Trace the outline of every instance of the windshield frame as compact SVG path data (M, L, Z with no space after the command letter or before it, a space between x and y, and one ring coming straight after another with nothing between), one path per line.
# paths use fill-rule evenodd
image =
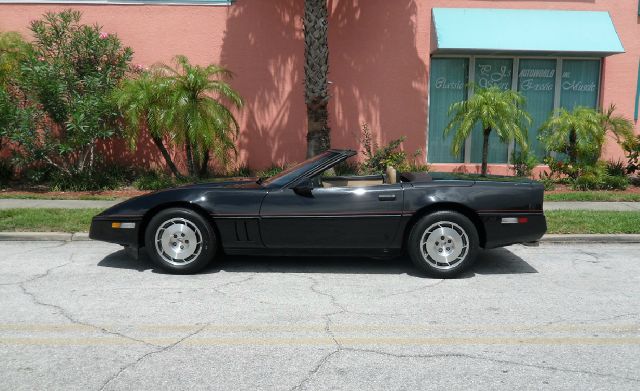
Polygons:
M311 173L312 174L320 170L328 168L347 158L356 154L352 151L343 151L329 150L306 160L275 175L260 182L261 185L268 188L282 188L296 182L307 174Z

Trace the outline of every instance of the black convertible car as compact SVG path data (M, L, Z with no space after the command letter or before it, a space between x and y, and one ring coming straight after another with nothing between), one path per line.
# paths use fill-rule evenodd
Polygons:
M90 233L92 239L121 244L136 253L144 246L150 258L163 268L174 273L195 273L207 266L221 251L228 254L293 255L356 255L379 256L391 255L406 251L417 266L433 276L450 277L458 274L473 262L480 248L493 248L518 243L535 242L546 232L546 223L543 211L543 185L527 180L512 181L451 174L425 173L398 173L390 168L385 175L359 176L331 176L332 168L357 153L349 150L330 150L270 178L248 179L218 183L197 184L161 191L131 199L112 207L93 218Z

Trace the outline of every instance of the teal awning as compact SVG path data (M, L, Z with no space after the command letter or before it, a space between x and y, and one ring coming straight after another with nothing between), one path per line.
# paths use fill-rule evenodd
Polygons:
M478 53L483 54L522 53L576 56L604 56L625 52L608 12L578 11L454 8L433 8L433 21L435 37L433 51L437 53Z

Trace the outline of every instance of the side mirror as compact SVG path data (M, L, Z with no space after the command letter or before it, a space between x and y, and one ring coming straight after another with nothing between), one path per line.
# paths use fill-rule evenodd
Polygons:
M303 196L309 197L312 195L313 185L310 179L306 178L297 184L293 189L296 194Z

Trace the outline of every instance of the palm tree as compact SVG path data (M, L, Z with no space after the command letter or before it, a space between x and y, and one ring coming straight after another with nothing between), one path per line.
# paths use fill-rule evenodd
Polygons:
M122 114L125 134L133 149L139 137L142 129L146 128L151 138L163 157L167 166L175 177L181 176L169 153L163 139L173 137L165 122L164 114L168 108L168 102L167 98L169 82L156 72L150 71L145 71L137 78L127 79L114 92L114 98L116 105Z
M468 100L454 103L450 106L449 117L453 116L443 132L446 137L451 131L455 130L452 147L452 151L455 156L460 154L467 139L478 122L482 126L483 136L482 162L481 175L486 177L488 156L489 138L492 131L496 132L500 139L504 142L516 141L522 148L526 148L526 129L523 123L531 124L531 117L523 108L525 101L524 97L518 92L510 90L503 90L497 87L477 88L474 93Z
M168 96L170 103L169 108L165 113L164 123L168 125L175 133L177 143L184 145L189 176L206 176L211 151L221 162L226 163L230 151L236 151L235 144L235 137L239 132L239 125L231 111L225 106L227 102L237 108L243 107L243 101L239 94L224 80L232 77L232 73L225 68L215 65L202 66L190 64L186 56L175 56L175 68L163 64L162 68L166 73L170 84Z
M307 134L307 157L311 157L316 155L330 147L330 129L328 123L328 103L329 99L328 86L329 53L328 44L328 17L327 0L305 0L303 23L304 29L305 51L305 99L307 110L308 129Z
M616 109L616 104L610 104L606 111L601 112L602 119L602 123L605 134L610 132L615 137L618 143L620 143L633 137L634 135L634 126L633 122L624 116L615 113Z
M568 155L570 164L574 165L580 160L590 160L597 159L604 140L605 131L603 125L603 115L593 108L577 107L571 111L561 108L541 126L539 139L546 144L548 150L564 153Z
M546 121L541 128L540 138L547 146L549 150L568 154L571 165L581 161L596 161L600 156L606 134L611 133L619 142L633 137L633 123L624 116L615 114L616 106L611 104L606 111L600 111L592 108L582 107L577 107L570 111L560 108L557 113Z

